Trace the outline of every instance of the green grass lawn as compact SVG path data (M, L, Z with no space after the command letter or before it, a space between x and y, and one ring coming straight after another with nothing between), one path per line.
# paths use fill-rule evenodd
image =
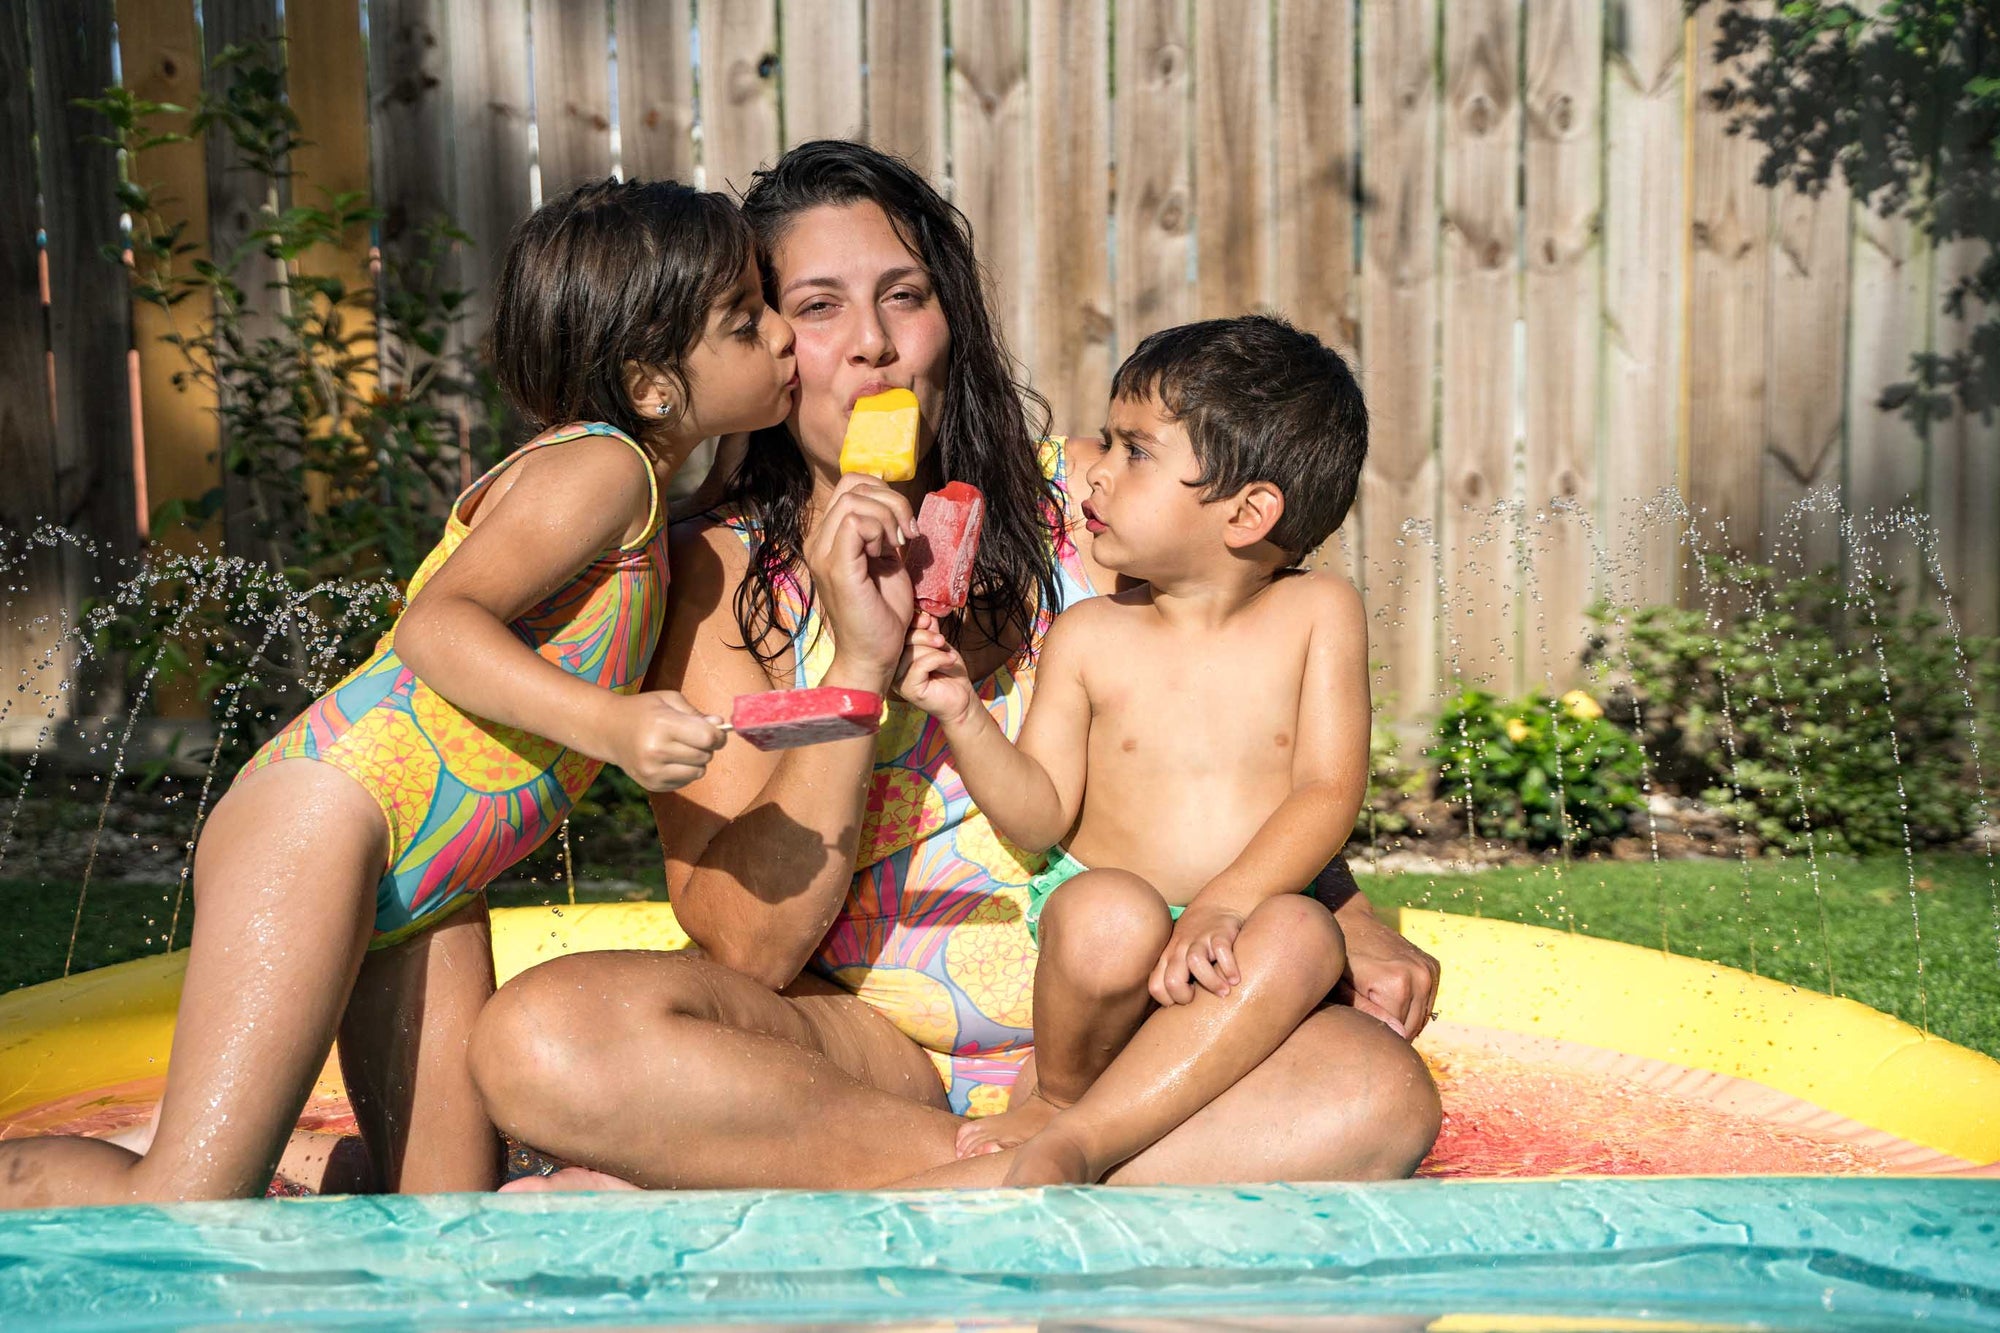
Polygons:
M1971 855L1928 855L1917 858L1914 920L1909 870L1901 857L1861 860L1821 858L1818 895L1805 860L1765 862L1686 861L1651 863L1580 862L1565 869L1495 870L1476 875L1363 877L1363 888L1379 906L1414 906L1566 929L1725 963L1815 990L1838 993L1922 1025L1951 1040L2000 1057L2000 952L1988 863ZM92 884L78 933L72 971L100 966L162 950L176 895L172 884ZM0 896L15 906L0 956L0 990L62 976L76 910L76 887L0 881ZM558 885L495 891L498 905L564 901L566 889ZM595 886L584 880L577 888L580 900L626 897L629 885ZM176 943L186 943L189 917L184 904ZM1924 960L1921 990L1917 970L1919 926Z

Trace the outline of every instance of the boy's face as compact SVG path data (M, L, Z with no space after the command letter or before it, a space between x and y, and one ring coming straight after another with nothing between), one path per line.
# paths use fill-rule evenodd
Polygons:
M1113 399L1103 431L1104 453L1083 472L1090 491L1082 506L1087 529L1093 536L1092 554L1098 562L1136 580L1150 580L1188 569L1204 555L1226 550L1221 534L1227 520L1220 507L1204 502L1195 482L1202 470L1183 425L1170 419L1156 394L1141 399Z

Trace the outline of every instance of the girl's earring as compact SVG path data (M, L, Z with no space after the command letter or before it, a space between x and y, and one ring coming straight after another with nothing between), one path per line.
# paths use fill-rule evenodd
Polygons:
M668 403L663 402L658 405L657 412L660 417L664 418L670 416L672 411L672 406Z

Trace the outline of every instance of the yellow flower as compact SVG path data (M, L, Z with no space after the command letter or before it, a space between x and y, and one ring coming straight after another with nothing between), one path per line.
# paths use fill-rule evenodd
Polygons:
M1523 719L1517 717L1508 719L1506 726L1506 733L1511 741L1518 743L1526 740L1530 734L1530 729L1528 725Z
M1560 702L1572 717L1582 720L1593 720L1603 716L1603 710L1591 696L1581 689L1573 689L1562 696Z

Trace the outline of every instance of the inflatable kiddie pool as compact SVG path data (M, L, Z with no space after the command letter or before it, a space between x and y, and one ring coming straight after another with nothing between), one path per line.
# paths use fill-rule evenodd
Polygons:
M1779 1328L2000 1327L2000 1181L1927 1175L2000 1159L2000 1064L1861 1006L1691 959L1534 927L1406 909L1400 929L1444 965L1438 1017L1419 1043L1445 1095L1446 1127L1419 1180L1395 1185L893 1194L761 1192L306 1200L0 1214L0 1325L18 1310L37 1328L112 1329L224 1325L463 1328L773 1322L992 1326L1043 1317L1253 1319L1261 1326L1435 1328ZM123 964L0 997L0 1138L53 1131L111 1133L145 1119L162 1087L184 954ZM495 958L501 980L560 952L684 944L669 907L642 903L496 910ZM301 1123L328 1134L352 1129L331 1062Z

